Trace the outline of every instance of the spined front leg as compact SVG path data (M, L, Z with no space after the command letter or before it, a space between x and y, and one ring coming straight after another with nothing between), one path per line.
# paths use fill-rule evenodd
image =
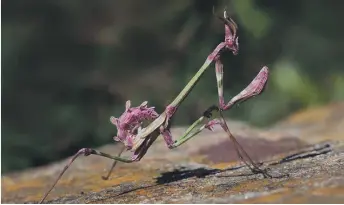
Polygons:
M268 79L269 71L268 67L264 66L257 75L248 86L237 95L230 100L226 105L225 102L223 94L223 65L220 60L220 59L219 55L215 60L215 66L217 83L219 100L219 105L221 110L227 110L229 109L238 102L242 102L250 98L258 95L262 93L266 85Z

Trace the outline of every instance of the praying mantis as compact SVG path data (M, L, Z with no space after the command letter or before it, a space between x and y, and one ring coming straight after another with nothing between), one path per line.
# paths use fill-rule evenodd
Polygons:
M260 169L258 165L250 158L231 133L224 119L222 112L228 110L238 103L249 99L262 93L267 83L269 72L268 67L264 66L248 86L226 104L223 95L223 65L220 59L221 53L227 50L231 51L234 55L238 55L239 47L237 32L238 26L232 19L228 17L226 10L224 10L223 17L217 17L224 22L225 30L225 37L223 42L219 43L206 59L204 63L183 89L177 96L165 109L161 114L157 114L154 107L148 107L147 101L136 107L131 107L131 101L127 101L125 105L125 112L118 118L110 117L110 122L117 127L117 135L113 139L124 144L123 148L117 156L113 156L91 148L82 148L73 156L61 172L51 187L45 194L40 202L43 202L65 172L75 159L82 155L87 156L92 155L96 155L114 160L111 168L107 176L103 176L104 180L108 179L117 162L130 163L141 160L155 140L161 135L169 149L173 149L180 146L201 132L205 129L213 130L214 125L220 125L234 143L236 151L240 158L254 173L261 173L265 177L273 178L266 170ZM170 121L178 109L181 104L190 93L207 69L215 61L215 68L218 92L219 100L219 105L210 107L204 112L202 116L193 123L178 140L173 140L170 130L171 125ZM125 149L134 153L131 158L125 158L120 156ZM141 128L146 120L151 122L147 127ZM244 155L248 159L248 163L245 159Z

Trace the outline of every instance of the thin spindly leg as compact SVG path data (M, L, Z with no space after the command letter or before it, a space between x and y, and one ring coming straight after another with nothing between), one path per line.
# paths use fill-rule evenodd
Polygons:
M288 175L283 175L275 177L269 174L266 169L261 169L258 164L254 162L243 148L236 139L231 133L226 123L222 114L222 110L219 109L215 106L211 106L208 110L204 112L203 116L194 122L179 139L173 142L171 132L167 129L163 130L161 133L164 137L166 143L170 149L175 148L183 144L204 130L205 128L210 129L215 125L220 125L234 143L234 147L240 159L254 174L261 173L264 177L271 178L280 178ZM218 111L218 118L212 119L207 123L201 126L198 126L207 118L211 118L213 115L213 111Z
M102 176L103 181L104 180L108 180L110 176L118 161L116 160L114 160L110 169L107 175L106 176ZM121 149L117 156L118 157L122 156L121 155L124 151L126 147L123 145L122 145Z
M273 177L269 174L268 174L266 170L260 169L258 165L252 160L246 152L236 140L232 134L230 132L226 124L222 123L224 122L216 119L215 119L211 121L209 121L214 123L215 124L220 124L221 126L226 132L232 140L233 141L235 146L234 146L237 153L241 161L243 161L246 166L254 173L259 173L263 174L264 177L272 178ZM181 145L198 134L208 126L210 124L206 124L196 129L190 127L180 139L176 140L173 144L169 145L169 149L175 148ZM172 138L172 137L169 132L168 133L164 133L162 134L169 135L168 137ZM248 158L248 161L244 160ZM197 121L198 122L202 117Z
M169 149L175 148L179 146L187 141L196 135L204 129L205 127L203 126L197 129L195 128L203 121L204 117L202 116L191 125L180 139L179 139L175 141L171 140L173 139L169 129L164 129L162 125L161 129L161 133Z
M220 119L220 123L219 123L223 129L231 139L233 141L235 149L240 159L244 162L246 166L248 166L253 173L259 173L263 174L264 177L269 178L280 178L285 177L290 175L287 174L283 174L279 176L273 176L268 173L267 174L267 169L262 169L254 162L243 148L238 142L234 136L231 133L223 116L222 111L223 110L219 110ZM248 163L243 156L243 155L248 159Z
M166 143L170 149L175 148L183 144L201 132L206 128L211 129L211 127L217 124L221 125L221 126L225 132L229 135L230 139L234 142L235 148L240 159L251 169L253 173L257 173L257 172L261 173L265 176L267 177L271 177L270 175L265 172L265 171L260 169L257 164L253 161L241 146L234 137L229 130L229 129L222 116L221 110L220 112L221 116L219 117L223 120L214 119L210 121L206 124L199 126L204 120L205 116L200 117L200 118L193 123L179 139L173 142L171 132L167 129L166 129L160 133L164 136L164 138ZM248 162L244 159L247 158L249 162ZM244 155L245 157L241 156Z
M215 60L215 67L217 83L220 109L223 110L227 110L231 108L235 103L244 101L250 98L258 95L261 94L265 87L268 79L268 76L269 72L268 67L264 66L250 84L242 91L237 95L230 100L226 105L225 103L223 93L223 65L220 60L220 56L217 56Z
M82 148L84 149L80 149L71 159L61 172L51 187L45 194L42 199L39 203L43 203L43 202L48 195L55 186L65 172L70 166L74 161L77 158L82 155L87 156L92 155L96 155L112 159L118 161L126 163L130 163L134 161L133 160L110 155L90 148Z
M203 130L206 128L208 129L212 129L212 125L216 124L216 121L210 121L204 125L200 126L201 123L205 121L205 119L211 118L213 114L213 111L218 111L218 107L216 106L212 106L206 110L203 115L192 124L178 140L174 141L173 140L172 136L169 129L165 129L161 126L161 133L167 145L170 149L175 148L183 144L198 134Z
M196 121L192 124L181 138L173 143L170 147L171 148L175 148L181 145L198 134L206 128L210 129L215 125L219 124L227 134L233 142L234 143L234 147L241 161L243 161L246 166L254 173L259 173L263 174L264 177L271 178L280 178L286 176L286 175L275 177L272 176L264 169L259 168L259 165L258 165L254 162L232 134L231 133L223 117L222 112L221 110L215 109L214 110L218 111L220 120L216 118L210 121L206 124L196 129L197 125L198 125L203 121L205 117L210 118L212 114L212 110L209 116L203 116ZM172 137L168 131L169 138L173 138ZM207 110L205 113L206 114ZM248 161L245 160L247 159Z
M272 178L272 176L265 171L267 170L263 170L258 167L260 166L256 164L250 157L247 153L238 142L234 136L233 136L228 127L226 121L225 121L221 110L219 111L220 117L220 124L223 129L227 134L233 142L234 144L235 149L239 157L250 170L254 173L262 173L264 177ZM248 162L244 159L248 159ZM244 155L245 157L242 156Z

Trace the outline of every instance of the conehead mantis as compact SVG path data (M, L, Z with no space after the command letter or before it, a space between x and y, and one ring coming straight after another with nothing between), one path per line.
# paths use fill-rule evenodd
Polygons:
M205 62L173 101L166 107L164 112L160 114L156 112L154 107L148 107L147 101L136 107L131 107L131 102L127 101L125 107L125 111L119 118L111 117L109 121L117 127L117 134L114 138L115 141L119 141L123 143L124 147L116 157L91 148L82 148L73 156L61 172L51 187L45 194L40 202L42 203L74 160L80 156L96 155L114 160L111 168L107 176L103 176L104 180L108 179L117 162L130 163L140 161L144 156L149 148L157 138L158 136L162 136L168 148L171 149L178 147L206 129L212 130L215 125L220 125L234 142L236 150L239 156L250 169L255 173L261 173L266 177L273 177L264 170L260 169L258 165L253 162L231 133L223 117L222 111L228 110L236 104L258 95L262 93L267 83L269 71L268 67L264 66L250 84L242 91L225 104L223 93L223 66L220 60L221 53L227 50L231 51L235 56L238 53L239 47L237 32L237 25L232 19L228 17L225 9L223 17L218 17L224 22L225 30L225 38L223 42L219 43L215 49L208 56ZM203 113L203 115L192 124L178 140L173 140L170 130L171 125L170 120L174 115L181 104L190 93L212 62L215 62L215 67L218 91L219 99L219 105L211 107ZM120 156L125 149L134 153L131 158L125 158ZM148 126L142 127L144 121L152 121ZM215 117L217 113L218 118ZM248 159L248 163L245 159Z

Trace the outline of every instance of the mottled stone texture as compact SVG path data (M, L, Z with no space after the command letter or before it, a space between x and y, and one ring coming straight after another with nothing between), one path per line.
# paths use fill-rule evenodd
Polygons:
M251 127L243 123L228 121L229 125L238 140L252 157L265 162L263 166L269 166L273 175L284 173L290 173L289 178L273 179L265 179L260 175L252 175L250 171L239 162L231 143L225 134L218 128L213 132L207 131L175 150L168 150L162 139L157 140L148 152L146 157L139 162L131 164L119 164L111 178L105 182L101 177L111 165L111 160L101 158L96 156L82 157L76 161L48 197L47 203L340 203L344 202L344 103L336 103L324 107L314 108L294 114L275 126L263 130ZM47 166L10 174L2 177L2 203L36 203L53 182L54 177L64 166L67 159ZM99 149L114 154L120 149L119 145L108 145ZM176 128L171 131L176 137L181 135L184 129Z

